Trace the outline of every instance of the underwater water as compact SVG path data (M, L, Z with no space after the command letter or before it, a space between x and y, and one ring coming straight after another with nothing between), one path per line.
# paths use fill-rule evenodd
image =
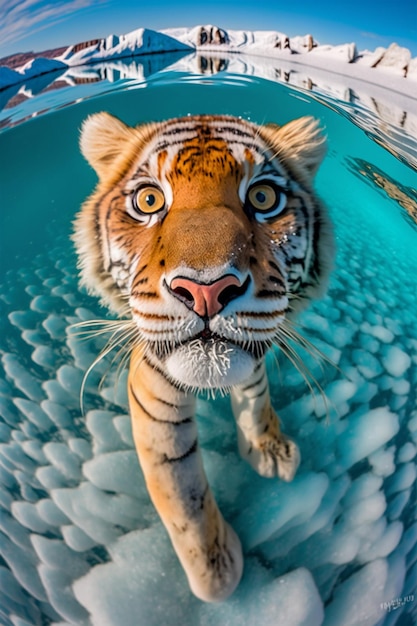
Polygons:
M242 626L411 626L417 622L417 486L415 464L417 444L417 232L416 173L402 152L401 157L376 134L355 124L335 102L259 78L223 72L212 77L168 71L154 80L122 86L47 112L1 132L1 254L0 507L0 622L6 626L58 625L131 626L196 625ZM301 354L327 399L326 403L315 384L312 393L301 374L276 349L267 359L273 405L282 419L284 431L297 441L303 458L295 480L289 484L259 477L238 455L234 424L228 398L199 399L197 420L206 471L221 510L242 539L245 557L244 578L234 595L221 605L207 605L194 598L161 523L149 500L133 446L123 374L112 363L112 356L100 362L87 379L82 415L79 394L84 375L106 341L100 337L82 340L68 329L77 321L106 318L106 311L78 288L76 258L70 239L72 219L95 185L95 176L78 150L79 129L87 114L107 110L130 124L196 113L228 113L259 122L282 123L306 114L319 118L328 136L329 151L316 179L316 189L327 205L335 227L337 255L328 294L301 315L298 322L304 333L332 363Z

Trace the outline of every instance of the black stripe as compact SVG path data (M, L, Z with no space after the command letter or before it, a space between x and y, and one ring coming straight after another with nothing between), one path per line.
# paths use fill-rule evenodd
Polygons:
M283 284L283 280L280 278L273 275L269 275L268 278L269 282L271 282L278 285L282 285Z
M268 262L271 268L275 270L280 273L280 269L277 264L273 261L269 260L269 262Z
M186 140L167 141L163 141L156 146L154 150L156 154L163 151L172 146L176 146L183 145L187 149L198 149L198 147L194 145L192 146L188 146L184 145L191 139L184 139ZM239 140L228 139L228 144L232 145L236 145L243 146L261 155L265 154L264 153L264 149L251 142L247 142ZM221 139L219 138L213 137L212 140Z
M177 404L169 402L169 401L163 399L158 397L158 398L155 399L166 406L171 407L169 408L174 408L178 409L179 408ZM187 419L189 419L188 417Z
M162 315L154 313L148 313L140 311L139 309L133 308L133 313L134 313L144 318L144 319L148 319L162 321L168 321L173 322L177 321L175 317L167 315ZM183 318L178 318L181 319Z
M132 293L133 296L138 297L148 298L151 299L158 298L158 294L155 292L148 292L133 290Z
M172 463L185 460L188 457L197 452L198 447L198 443L196 438L193 443L189 449L183 454L177 457L168 457L165 453L163 456L163 463Z
M113 209L114 203L120 199L120 194L118 193L117 195L112 197L109 204L107 211L105 220L106 228L106 241L108 258L111 259L111 248L110 233L109 222ZM109 273L110 267L105 268Z
M213 125L213 130L218 131L216 132L221 133L228 132L234 135L236 135L240 137L245 137L249 138L253 140L254 138L254 134L250 132L245 131L240 128L236 126L220 126Z
M268 383L267 380L265 384L262 388L261 391L260 391L252 396L252 398L259 397L260 397L266 393L268 387Z
M138 285L147 283L149 279L148 277L144 277L136 281L135 282L135 286L139 286Z
M162 130L161 136L170 136L178 134L184 132L194 133L195 137L197 137L198 130L198 126L194 123L192 126L188 126L184 125L180 122L175 122L175 126L169 130L169 125L166 130Z
M244 328L245 331L249 333L273 333L275 332L277 327L275 326L268 328L258 328L248 326Z
M136 394L132 384L130 384L130 390L133 396L136 403L146 416L148 418L153 421L158 423L171 425L174 426L178 426L183 424L192 423L194 418L190 417L187 417L177 421L164 420L156 417L147 411L141 402ZM174 407L177 405L166 403L172 407Z
M100 222L100 218L99 214L100 206L105 197L106 197L107 193L102 195L94 205L94 227L96 238L97 243L98 241L98 246L100 253L101 257L102 246L101 227ZM102 268L104 271L103 261L102 263Z
M138 271L137 269L136 275L136 279L148 266L149 265L145 263Z
M263 319L267 318L268 319L274 319L280 316L288 310L283 308L282 310L270 312L264 312L260 311L256 312L247 311L239 312L238 317L241 319L245 318Z
M256 295L255 293L255 297L262 298L270 298L281 297L285 295L285 291L282 292L278 291L273 291L265 289L261 289Z
M243 387L241 387L241 391L245 392L254 387L255 387L261 383L265 376L264 372L262 372L262 375L254 382L247 385Z
M171 379L167 378L167 377L164 371L156 364L149 360L149 358L145 355L144 354L143 359L143 360L147 365L149 367L155 371L169 384L175 389L182 391L183 389L182 385Z

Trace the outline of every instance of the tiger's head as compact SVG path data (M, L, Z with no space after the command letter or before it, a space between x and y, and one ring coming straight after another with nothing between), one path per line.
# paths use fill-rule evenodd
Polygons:
M131 128L105 112L88 117L83 126L80 144L83 154L98 174L99 184L76 218L74 240L79 255L82 283L113 311L134 321L138 338L156 367L160 367L172 380L187 388L200 389L228 388L247 379L270 346L281 341L281 330L289 317L322 292L333 256L332 232L325 209L313 192L313 179L325 153L325 141L314 118L304 117L280 127L270 124L260 126L239 118L217 115L190 116Z

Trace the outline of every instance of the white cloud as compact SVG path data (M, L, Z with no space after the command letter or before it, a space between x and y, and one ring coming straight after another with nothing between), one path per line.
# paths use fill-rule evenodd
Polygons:
M73 16L75 12L97 5L102 4L103 0L59 0L55 1L41 0L0 0L0 44L3 46L11 42L15 42L46 28L53 26L69 17Z

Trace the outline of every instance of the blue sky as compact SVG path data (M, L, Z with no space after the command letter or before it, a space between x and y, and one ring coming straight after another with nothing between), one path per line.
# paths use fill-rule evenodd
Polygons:
M41 50L105 36L111 33L121 34L140 27L159 29L177 26L191 26L210 23L226 28L257 30L278 30L292 36L310 33L321 43L339 44L355 41L359 49L373 49L378 46L387 47L392 41L409 48L417 57L417 0L399 0L388 2L381 0L262 0L208 0L204 3L197 0L104 0L0 0L0 57L20 51Z

